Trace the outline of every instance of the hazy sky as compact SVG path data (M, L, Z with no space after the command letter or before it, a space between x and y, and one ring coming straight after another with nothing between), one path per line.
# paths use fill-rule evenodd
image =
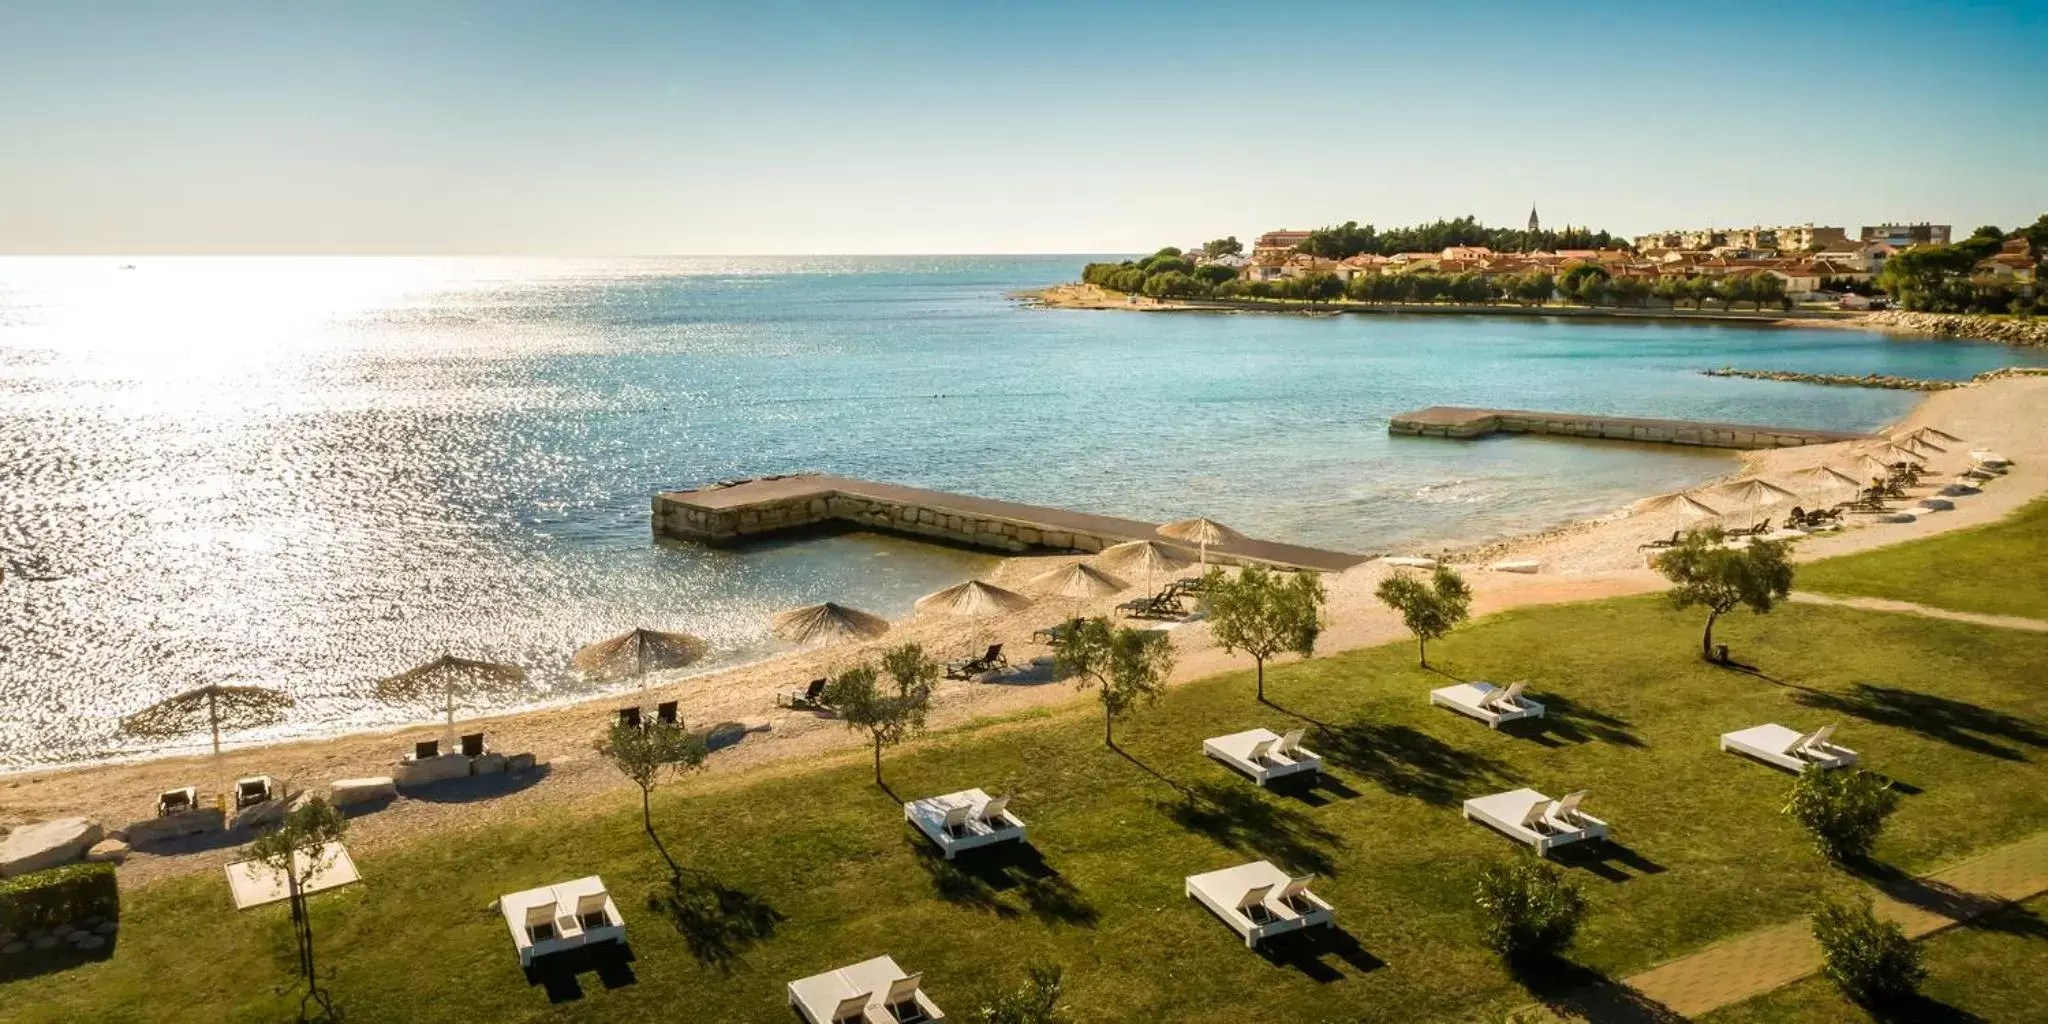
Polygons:
M1852 227L1896 218L2010 226L2048 207L2048 3L1353 3L984 3L425 0L421 1L9 0L0 3L0 252L639 253L1111 252L1356 219L1385 226L1470 212L1492 223L1521 223L1534 200L1547 223L1578 222L1633 233L1664 227L1813 221Z

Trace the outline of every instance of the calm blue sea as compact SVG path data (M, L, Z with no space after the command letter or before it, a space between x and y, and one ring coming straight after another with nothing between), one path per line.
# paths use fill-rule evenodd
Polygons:
M989 564L980 556L876 537L840 537L723 553L652 541L646 519L653 492L728 477L816 470L1148 519L1208 515L1254 535L1367 552L1536 529L1729 471L1726 456L1524 439L1463 443L1388 438L1388 415L1430 403L1528 407L1845 428L1875 428L1910 408L1912 394L1702 378L1712 365L1953 377L2040 357L1973 343L1893 340L1856 332L1486 318L1152 315L1024 309L1005 294L1075 277L1081 257L812 259L468 260L358 259L0 259L0 769L137 750L114 732L115 718L168 691L209 681L257 681L296 692L303 712L277 736L392 720L363 696L366 682L449 650L526 662L544 686L565 687L564 659L573 646L638 625L697 631L729 662L770 653L764 619L790 605L833 598L889 615Z

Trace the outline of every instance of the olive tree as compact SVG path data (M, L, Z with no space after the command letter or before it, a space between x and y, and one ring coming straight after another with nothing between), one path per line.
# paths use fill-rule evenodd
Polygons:
M305 884L328 866L329 844L338 842L346 832L347 819L323 798L311 797L289 811L277 827L257 837L249 846L250 859L279 873L286 880L291 919L299 960L299 970L308 987L300 1005L300 1019L306 1019L308 1004L318 1005L328 1019L334 1016L333 1006L319 985L315 965L312 924L306 904Z
M1212 636L1227 652L1248 654L1256 660L1257 698L1264 702L1263 671L1266 661L1283 652L1293 652L1304 658L1311 656L1323 626L1324 591L1317 574L1306 572L1280 574L1252 565L1231 576L1218 567L1210 569L1205 579Z
M834 708L849 729L867 730L872 743L874 772L877 785L882 785L881 750L922 729L930 708L932 691L940 668L917 644L907 644L883 653L882 664L890 679L889 685L882 682L882 672L869 664L861 664L841 674L828 685L823 696L826 704Z
M1702 638L1702 658L1714 659L1713 630L1719 616L1744 605L1756 614L1767 614L1777 601L1789 595L1794 575L1786 542L1756 540L1735 549L1725 545L1726 533L1717 526L1688 531L1678 544L1658 556L1653 564L1673 585L1667 596L1676 608L1706 607L1708 613Z
M1136 707L1156 701L1172 669L1172 652L1164 632L1112 626L1108 619L1099 617L1073 622L1053 643L1056 669L1062 676L1077 678L1080 688L1094 687L1105 712L1105 744L1114 748L1113 723Z
M1420 666L1427 668L1427 642L1444 636L1469 617L1470 588L1458 573L1447 566L1438 565L1428 583L1404 573L1397 573L1382 580L1376 590L1376 597L1400 613L1404 623L1417 638Z
M676 867L654 829L651 818L651 794L662 779L702 769L708 756L708 747L704 739L688 732L680 721L675 723L659 722L644 726L616 722L596 744L596 751L636 784L642 793L643 827L672 869Z

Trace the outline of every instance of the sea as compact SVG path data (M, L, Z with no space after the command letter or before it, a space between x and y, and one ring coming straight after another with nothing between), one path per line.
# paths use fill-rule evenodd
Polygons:
M0 772L204 748L205 737L145 742L122 734L120 717L168 694L207 683L276 686L299 699L288 722L233 738L240 743L382 726L421 716L374 700L372 681L445 653L517 662L532 674L522 705L587 696L566 661L577 646L639 626L696 633L710 642L709 670L778 652L765 624L775 610L828 599L900 617L918 596L987 570L991 556L861 532L711 550L650 536L652 495L721 479L812 470L1149 520L1207 516L1254 536L1359 552L1424 550L1544 528L1731 472L1728 454L1530 438L1461 442L1388 436L1390 415L1434 404L1552 409L1846 429L1875 429L1909 411L1915 393L1702 377L1711 366L1956 378L2048 356L1984 344L1891 338L1857 331L1515 317L1150 314L1034 309L1012 293L1076 278L1086 256L550 259L274 258L0 258Z

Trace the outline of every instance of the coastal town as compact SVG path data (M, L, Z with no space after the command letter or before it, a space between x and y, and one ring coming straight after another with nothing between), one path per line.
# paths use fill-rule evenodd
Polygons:
M1826 309L1861 312L1894 308L1919 312L2033 315L2043 302L2036 283L2048 253L2048 218L2009 232L1987 225L1958 240L1951 225L1924 222L1866 225L1857 230L1812 224L1659 231L1628 239L1571 228L1548 233L1532 208L1526 231L1491 230L1465 217L1382 236L1353 222L1315 230L1281 229L1259 234L1248 251L1232 236L1117 263L1093 263L1084 268L1082 282L1131 299L1342 302L1369 304L1533 305L1572 304L1590 308L1783 311ZM1458 238L1438 249L1385 251L1390 237ZM1607 244L1579 247L1555 242L1599 240Z

